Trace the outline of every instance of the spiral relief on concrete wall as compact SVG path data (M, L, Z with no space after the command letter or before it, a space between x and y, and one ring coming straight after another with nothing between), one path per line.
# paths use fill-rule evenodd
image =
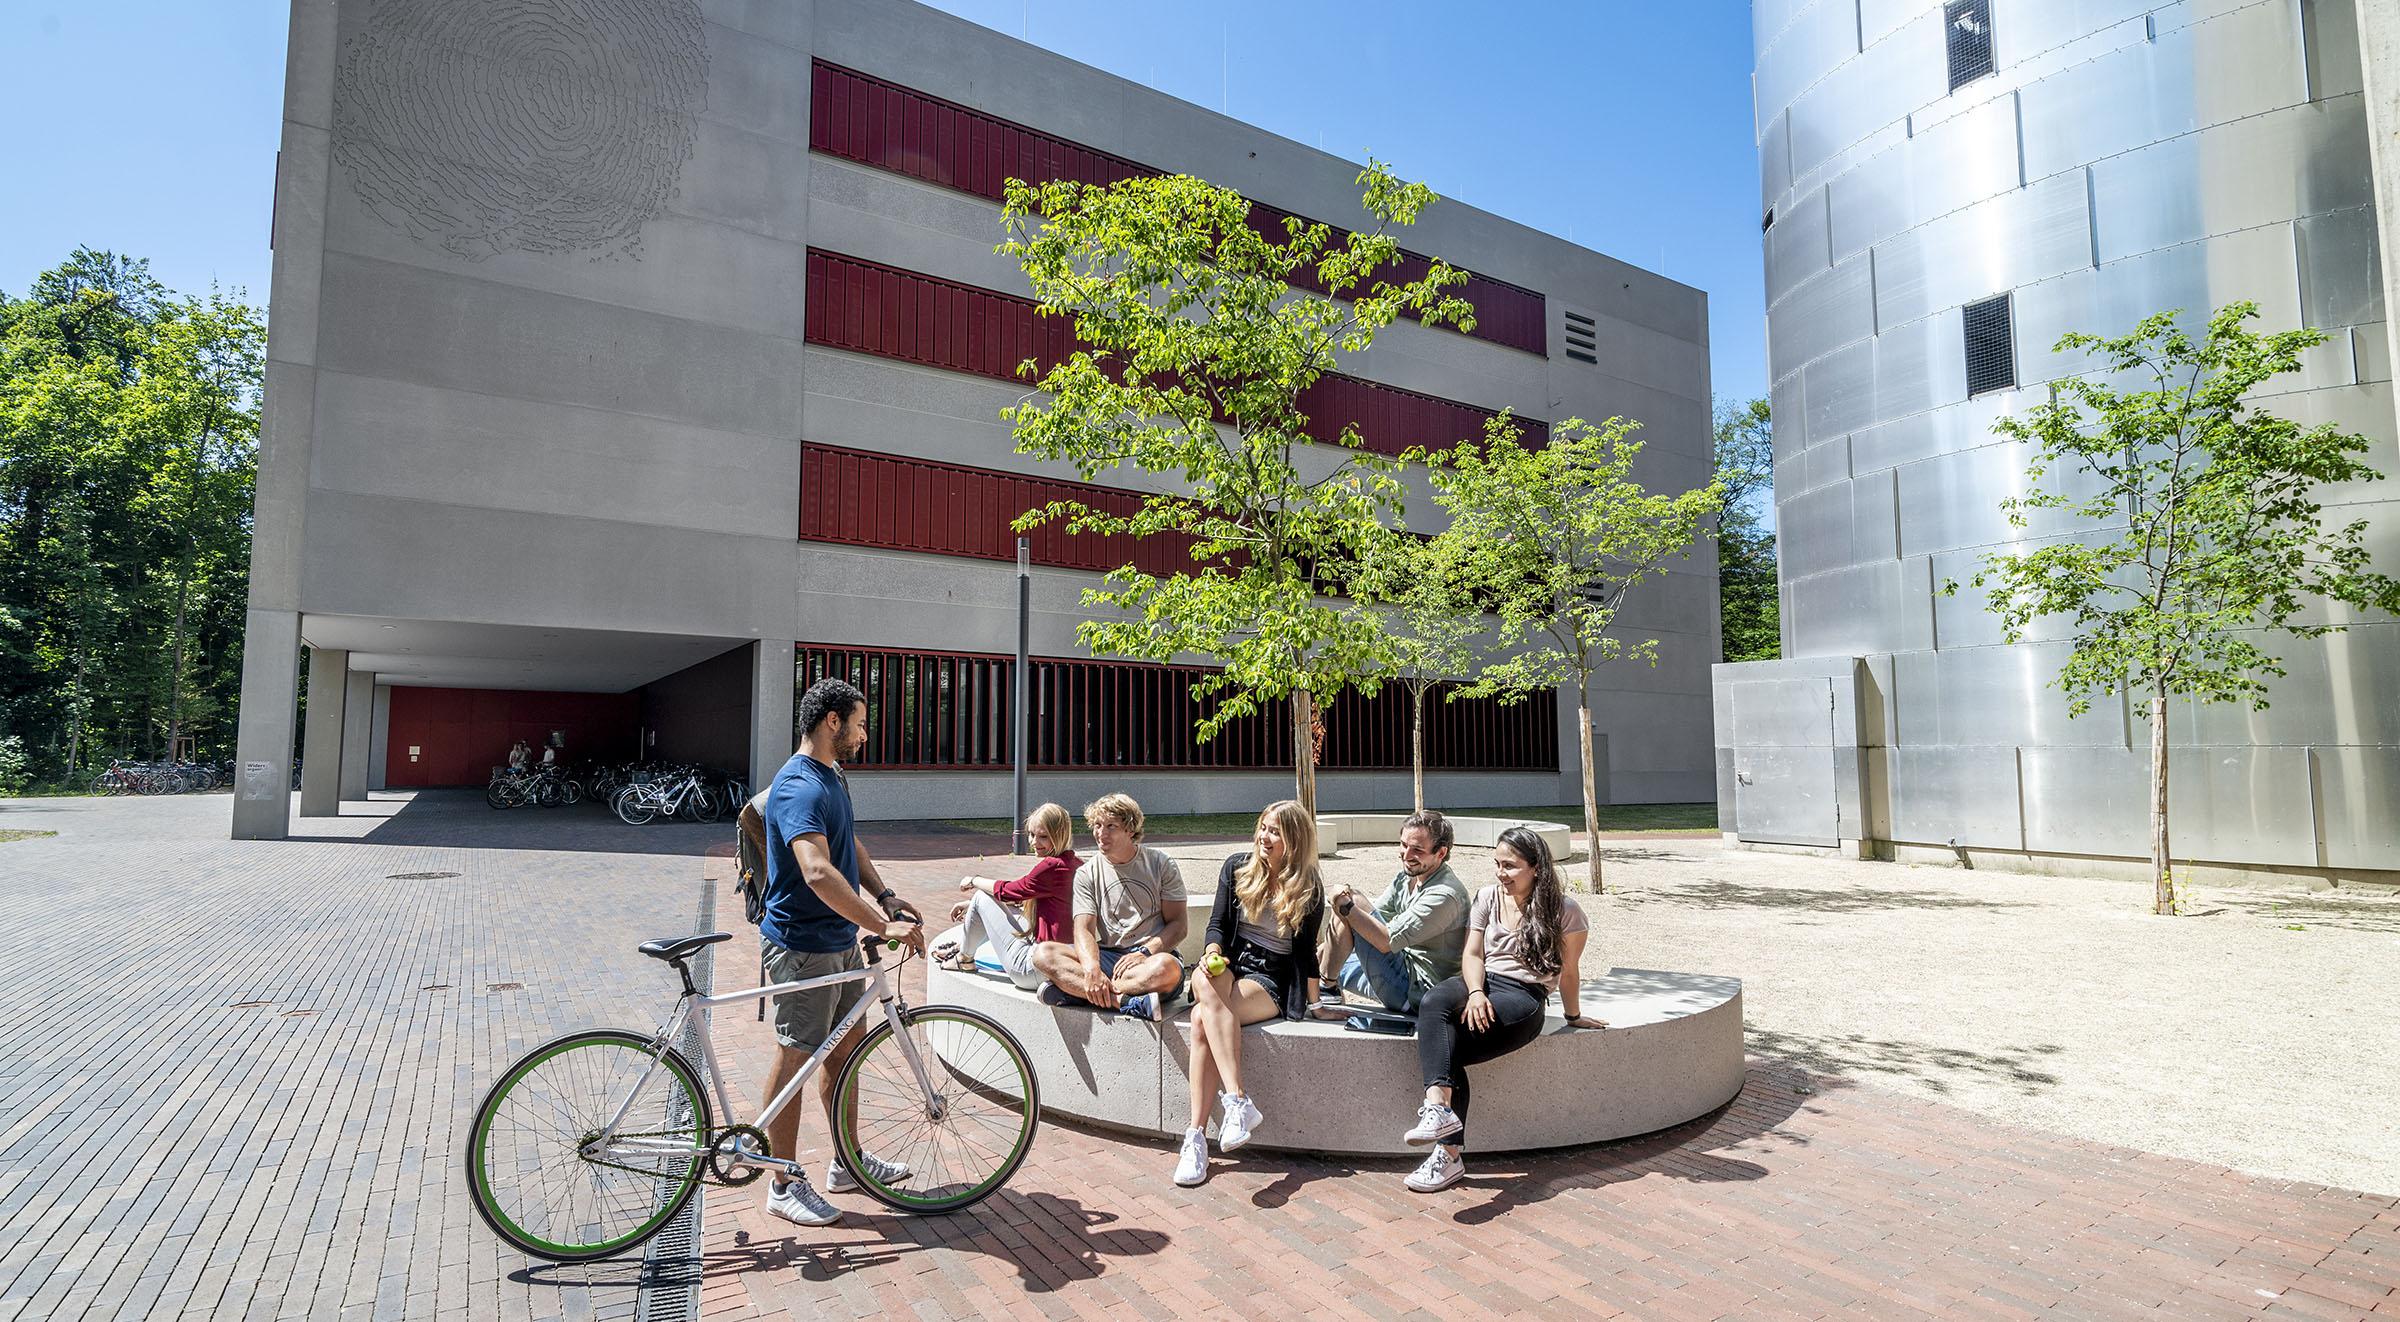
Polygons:
M334 148L363 204L386 223L472 261L507 251L638 256L641 225L665 207L692 148L706 84L708 57L698 0L382 0L343 51L335 100Z

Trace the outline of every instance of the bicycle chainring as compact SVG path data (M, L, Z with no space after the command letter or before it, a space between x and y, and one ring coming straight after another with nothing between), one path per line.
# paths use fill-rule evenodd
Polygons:
M743 1187L755 1181L767 1171L767 1167L740 1160L734 1145L738 1142L746 1143L749 1155L760 1157L771 1156L771 1144L767 1135L759 1128L744 1123L717 1129L709 1150L708 1169L715 1182L726 1187Z

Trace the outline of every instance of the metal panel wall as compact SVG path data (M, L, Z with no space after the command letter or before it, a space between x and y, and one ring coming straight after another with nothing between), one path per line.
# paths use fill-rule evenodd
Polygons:
M1009 178L1040 182L1067 180L1103 185L1130 178L1156 176L1164 171L820 60L814 63L811 94L810 149L998 201ZM1474 337L1541 355L1547 354L1546 301L1541 293L1472 272L1456 292L1476 308ZM1286 237L1283 221L1294 214L1262 203L1253 204L1250 226L1278 243ZM1389 279L1414 279L1429 266L1429 258L1405 252L1402 263L1384 273ZM1346 231L1334 230L1333 243L1345 242Z
M1993 436L1993 422L2043 401L2047 384L2093 365L2050 348L2067 331L2119 334L2150 314L2179 307L2193 321L2236 299L2258 303L2262 329L2312 325L2331 336L2261 400L2305 427L2327 421L2368 436L2368 462L2400 475L2354 22L2339 0L2016 0L1993 4L1996 73L1948 92L1941 65L1939 0L1759 5L1755 88L1766 203L1777 208L1765 237L1786 663L1861 656L1889 751L1868 750L1859 815L1905 840L2072 853L2142 854L2145 727L2116 696L2077 719L2052 683L2072 641L2068 620L2036 620L2023 643L2007 646L1978 589L1941 597L1943 582L1970 579L1987 553L2108 530L2050 511L2011 528L1999 501L2028 492L2025 447ZM2289 670L2265 712L2227 705L2175 708L2177 849L2211 861L2400 868L2400 834L2387 823L2400 756L2400 624L2376 621L2324 639L2278 641ZM2014 296L2017 388L1967 397L1960 305L2004 292ZM2400 564L2400 478L2320 490L2331 519L2365 518L2378 565ZM1777 746L1760 742L1721 715L1720 744L1736 763ZM2062 473L2044 487L2088 494L2090 478ZM2302 621L2355 622L2318 605ZM1745 667L1725 667L1718 686L1741 685Z

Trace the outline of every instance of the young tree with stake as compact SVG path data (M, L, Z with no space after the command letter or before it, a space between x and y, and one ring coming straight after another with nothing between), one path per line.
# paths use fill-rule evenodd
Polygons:
M1197 727L1209 739L1233 719L1288 701L1297 799L1313 817L1316 803L1313 735L1318 707L1351 687L1371 692L1390 669L1393 645L1375 611L1329 596L1343 570L1370 555L1400 511L1396 462L1364 449L1354 427L1326 445L1309 437L1301 395L1403 313L1429 325L1472 326L1470 306L1444 291L1467 277L1437 261L1417 279L1397 279L1400 250L1389 230L1410 225L1435 195L1372 162L1358 177L1370 226L1336 240L1327 226L1288 219L1278 240L1250 222L1250 203L1238 193L1186 176L1135 178L1108 185L1009 182L1000 251L1019 260L1044 315L1072 317L1080 346L1059 363L1020 367L1043 392L1005 410L1020 453L1072 463L1087 479L1124 466L1183 489L1148 493L1130 515L1063 500L1018 519L1020 529L1063 518L1074 531L1126 537L1178 536L1191 542L1191 568L1161 575L1122 566L1083 599L1106 613L1079 626L1078 639L1097 653L1164 662L1195 654L1220 660L1223 669L1194 685L1196 695L1216 699ZM1295 290L1296 279L1334 297Z
M1553 428L1547 445L1529 450L1507 418L1495 419L1482 443L1462 445L1440 458L1433 472L1436 499L1452 518L1449 533L1470 550L1471 582L1499 620L1498 643L1509 653L1488 665L1460 696L1488 696L1570 683L1575 689L1585 825L1592 842L1586 876L1595 893L1602 887L1590 692L1591 677L1606 664L1630 661L1656 665L1657 639L1626 639L1619 634L1619 614L1634 591L1695 550L1724 504L1724 481L1675 494L1650 494L1631 473L1644 444L1633 436L1640 424L1615 417L1597 425L1575 417Z
M2157 914L2177 912L2168 818L2170 698L2268 706L2268 680L2286 673L2262 641L2269 632L2312 638L2343 628L2338 622L2297 619L2309 597L2361 610L2400 611L2400 583L2369 568L2363 519L2328 527L2314 489L2380 476L2358 458L2369 442L2329 424L2308 428L2254 406L2250 394L2279 375L2299 370L2299 353L2327 339L2313 328L2260 335L2245 326L2258 308L2239 301L2217 312L2196 339L2177 311L2150 316L2121 338L2068 333L2055 350L2088 352L2101 377L2073 376L2057 384L2050 402L1996 423L1994 431L2034 447L2027 495L2002 501L2013 527L2028 529L2032 510L2062 511L2115 533L1990 554L1974 578L2012 643L2044 616L2072 624L2072 652L2055 681L2077 716L2089 710L2094 695L2136 694L2144 697L2151 744L2150 842Z

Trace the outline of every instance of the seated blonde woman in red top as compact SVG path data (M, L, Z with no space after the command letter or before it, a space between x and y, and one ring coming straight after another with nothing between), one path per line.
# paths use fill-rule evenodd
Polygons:
M1020 989L1033 990L1045 981L1032 965L1032 951L1038 943L1071 941L1070 907L1073 878L1082 861L1074 853L1072 818L1061 805L1047 802L1030 813L1026 821L1028 845L1041 856L1031 870L1014 881L968 875L958 886L971 894L952 908L951 918L965 920L959 945L944 943L933 952L950 969L974 972L974 951L987 939L1007 975ZM1023 930L1013 907L1031 901L1034 915L1030 932Z

